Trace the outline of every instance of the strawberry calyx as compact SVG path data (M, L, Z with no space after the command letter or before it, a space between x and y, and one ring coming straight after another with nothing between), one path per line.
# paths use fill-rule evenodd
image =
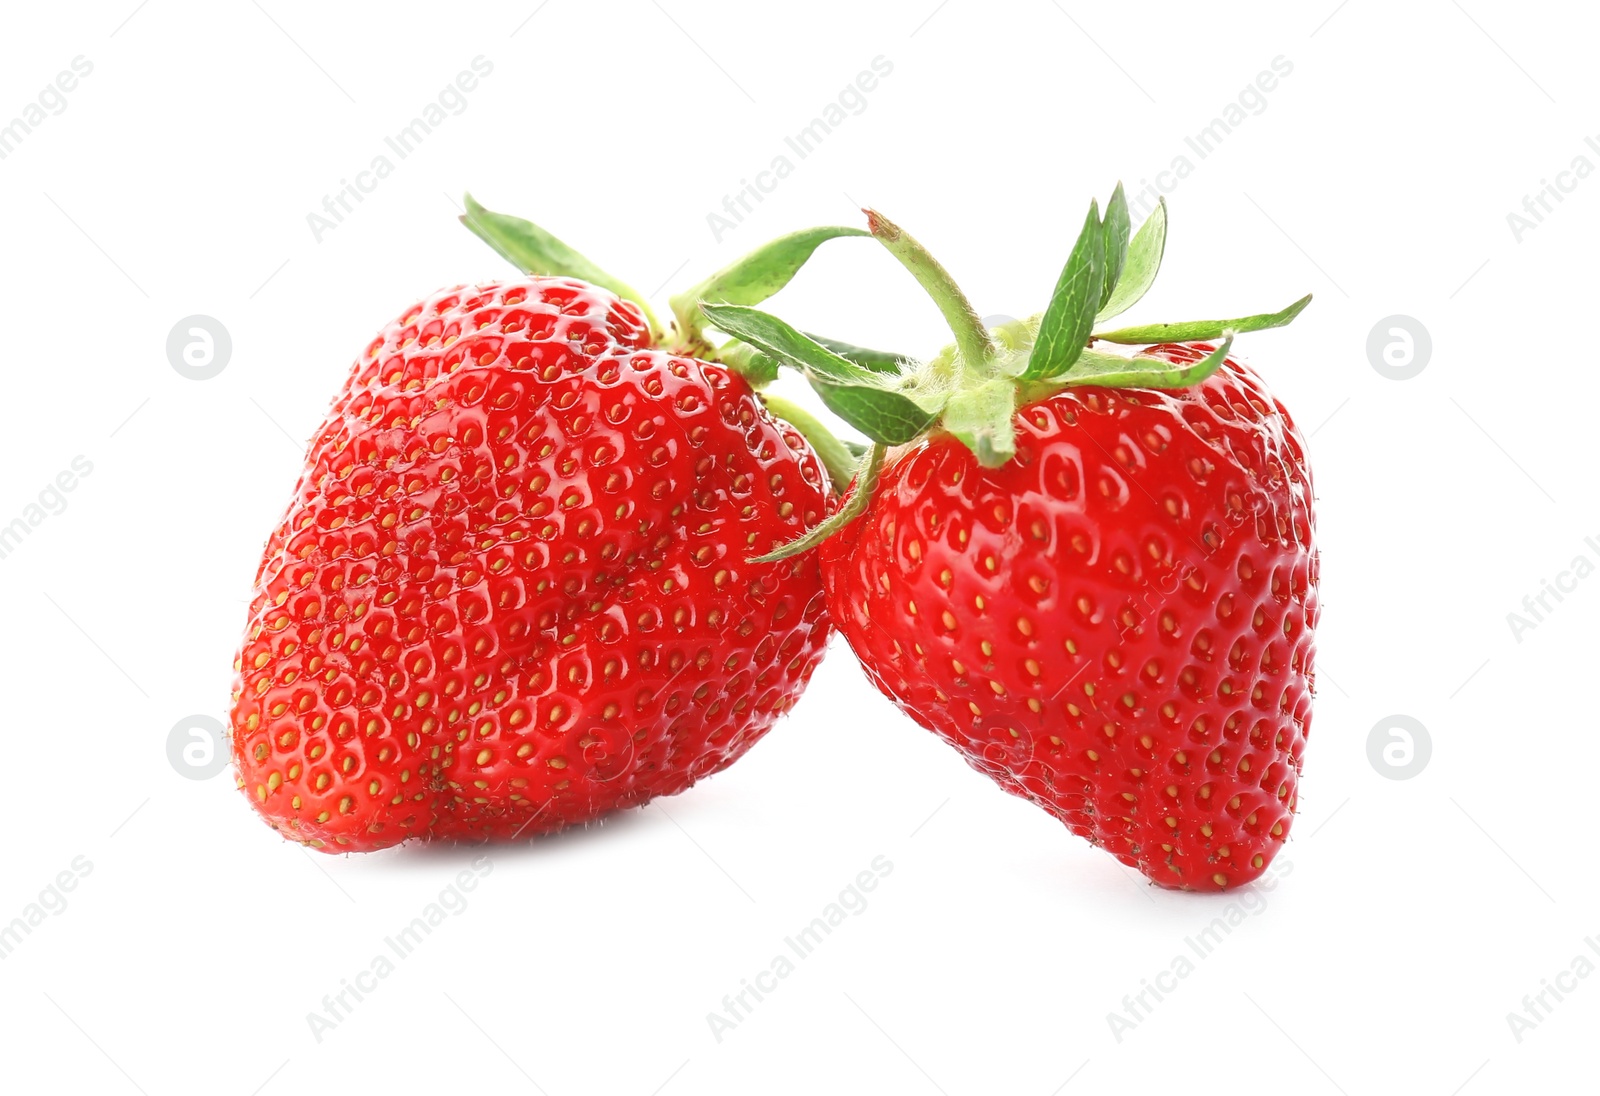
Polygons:
M605 289L638 306L648 325L653 345L670 353L723 364L743 377L764 401L770 413L792 425L815 450L836 493L842 494L854 474L859 453L840 440L820 420L792 402L761 391L778 376L778 361L735 339L716 347L707 335L703 301L747 306L763 302L787 285L822 243L835 238L871 236L868 230L842 226L824 226L791 233L768 242L669 300L673 321L670 329L659 322L647 298L541 227L525 219L485 208L469 194L464 195L465 213L458 218L462 224L525 274L573 277ZM820 342L835 348L868 369L900 368L901 358L824 339Z
M700 306L702 301L748 305L759 304L785 287L822 243L835 238L871 235L861 229L842 226L826 226L794 232L770 241L713 274L703 281L669 299L679 340L688 347L714 352L704 333L706 318Z
M644 296L604 271L583 255L547 231L525 219L488 210L467 193L463 196L465 211L457 220L523 273L538 275L573 277L608 290L639 307L645 318L655 342L659 343L665 334Z
M852 521L868 503L887 449L939 434L955 437L987 468L1000 468L1015 455L1015 412L1070 386L1173 389L1198 385L1224 364L1236 334L1288 325L1310 302L1309 294L1278 311L1235 318L1098 329L1100 325L1136 304L1152 286L1164 252L1167 227L1165 199L1134 234L1123 187L1118 183L1103 215L1094 201L1043 313L988 329L948 272L908 233L875 210L865 210L869 233L905 266L938 307L956 341L923 363L887 354L864 360L849 347L812 337L741 301L702 300L699 311L712 325L755 349L747 358L762 370L784 365L802 372L827 408L870 439L872 446L857 464L858 485L844 506L803 536L759 558L763 563L807 551ZM1149 353L1120 354L1095 345L1136 346L1221 339L1196 362L1181 365Z

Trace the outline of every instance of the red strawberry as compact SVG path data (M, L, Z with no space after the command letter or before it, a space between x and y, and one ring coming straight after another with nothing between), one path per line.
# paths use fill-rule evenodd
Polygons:
M231 731L240 787L268 822L288 837L331 852L381 849L412 838L503 838L554 830L682 790L738 759L796 700L823 653L828 632L816 559L748 563L827 515L824 474L800 434L770 416L745 380L723 366L653 346L653 323L636 304L576 278L535 277L445 290L408 309L367 347L310 446L305 473L260 565L236 682Z
M734 311L709 309L716 323L811 371L826 400L871 433L893 397L909 399L929 420L920 430L885 431L843 513L794 547L820 543L830 613L875 683L911 717L955 746L970 764L1164 886L1215 890L1243 884L1263 872L1290 832L1310 715L1318 570L1305 446L1287 412L1250 369L1225 356L1232 333L1285 323L1305 305L1240 321L1126 329L1096 337L1130 344L1231 333L1223 347L1164 343L1127 358L1085 348L1092 321L1143 293L1136 283L1118 301L1119 274L1149 284L1164 236L1164 218L1128 245L1120 186L1103 222L1095 209L1066 272L1050 312L989 332L973 322L958 290L910 237L874 214L874 230L935 292L958 334L958 345L923 368L888 380L853 377L800 344L782 345Z
M1289 831L1309 716L1317 560L1312 542L1311 493L1302 442L1284 410L1248 368L1231 360L1199 386L1175 391L1069 388L1016 413L1017 456L990 470L950 436L922 441L894 456L865 515L820 547L831 613L876 684L916 720L957 746L969 763L1159 882L1190 886L1238 884L1259 875ZM1150 352L1175 363L1198 362L1212 347L1160 346Z

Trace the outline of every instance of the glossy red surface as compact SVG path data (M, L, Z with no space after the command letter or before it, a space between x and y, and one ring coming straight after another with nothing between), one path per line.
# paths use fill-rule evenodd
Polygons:
M580 281L538 278L446 290L406 311L367 347L310 448L306 471L264 553L239 662L231 729L240 787L266 819L288 837L328 851L375 850L412 838L503 838L553 830L682 790L740 757L793 704L823 653L828 630L815 555L762 566L744 560L799 534L826 513L823 473L802 438L767 415L744 381L720 366L655 351L637 308Z
M1017 459L998 469L984 470L966 448L948 436L919 443L892 457L868 513L821 548L831 613L879 688L914 719L951 742L971 765L1162 885L1214 890L1234 886L1259 876L1289 834L1311 711L1318 563L1313 537L1312 491L1303 443L1286 412L1251 370L1231 360L1202 385L1180 391L1070 388L1018 412ZM1148 351L1175 361L1194 361L1211 348L1169 345Z

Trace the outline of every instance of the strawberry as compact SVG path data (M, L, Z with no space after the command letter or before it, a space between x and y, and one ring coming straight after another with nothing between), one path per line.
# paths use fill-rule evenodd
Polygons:
M1239 320L1131 328L1094 334L1094 324L1137 301L1155 274L1166 235L1163 204L1131 242L1120 185L1102 219L1094 206L1045 314L986 331L949 277L905 232L869 210L872 231L931 290L958 339L928 364L889 372L860 368L755 309L706 306L714 324L809 374L823 400L876 441L845 507L804 538L762 558L790 559L819 544L829 610L874 683L911 718L952 744L969 764L1163 886L1214 891L1244 884L1263 872L1291 830L1311 712L1318 573L1310 475L1302 440L1287 411L1250 368L1228 356L1234 333L1287 324L1307 304ZM1130 357L1108 352L1101 344L1154 344Z
M823 654L828 630L816 558L747 562L825 518L830 507L823 473L802 435L769 413L742 375L683 350L706 347L692 316L675 328L679 346L668 348L643 302L532 225L483 210L469 199L468 225L535 276L445 289L408 308L365 347L309 448L305 470L258 569L231 707L232 745L239 786L267 821L287 837L325 851L370 851L415 838L500 839L555 830L683 790L741 757L794 704ZM719 299L759 299L787 280L811 251L789 244L759 254L758 277L725 272Z

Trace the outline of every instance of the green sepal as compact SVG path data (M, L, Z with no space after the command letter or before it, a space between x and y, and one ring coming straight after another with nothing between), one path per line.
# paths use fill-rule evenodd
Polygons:
M841 357L874 372L897 375L915 364L905 355L859 347L842 341L805 332L801 334ZM770 369L775 374L780 365L778 360L760 352L753 352L749 358L749 368L752 373L765 376ZM726 355L738 347L736 343L722 349L719 354Z
M875 372L895 374L902 372L911 361L906 355L860 347L849 343L808 333L809 338L842 357Z
M542 228L524 219L486 209L468 193L464 195L465 213L458 219L471 231L523 273L573 277L607 289L639 306L653 334L658 340L662 332L644 296L602 270L581 254Z
M1024 379L1041 379L1059 375L1069 370L1085 346L1100 302L1104 268L1104 236L1096 202L1092 202L1082 230L1064 267L1040 322L1037 337L1023 374Z
M1231 349L1234 333L1229 330L1221 344L1199 361L1191 364L1176 364L1155 356L1137 355L1131 358L1090 349L1085 352L1072 372L1058 380L1066 385L1129 388L1161 388L1168 389L1188 387L1202 382L1220 368Z
M1098 322L1119 315L1141 299L1154 281L1162 261L1167 229L1166 199L1161 197L1155 210L1142 224L1130 243L1120 275L1116 280L1110 293L1094 319Z
M930 410L911 398L895 390L874 385L837 384L812 375L810 383L829 410L876 443L887 445L905 444L918 438L932 426L939 414L938 408Z
M1092 338L1102 341L1124 344L1147 344L1215 339L1227 332L1246 333L1284 326L1293 321L1310 303L1312 295L1308 294L1280 311L1226 320L1147 325L1120 329L1104 333L1096 333Z
M746 305L701 301L697 306L711 325L785 364L843 383L861 382L871 383L875 373L832 351L777 317Z
M1107 205L1102 224L1104 267L1102 294L1097 307L1102 309L1110 299L1121 276L1129 248L1130 222L1128 206L1123 184L1119 181Z
M682 340L691 345L699 340L706 318L699 306L702 301L748 305L759 304L786 286L822 243L834 238L871 235L862 229L839 226L824 226L798 231L772 240L715 273L705 280L669 300Z
M763 555L752 558L749 562L756 563L777 562L808 551L852 522L865 511L875 493L887 449L879 443L871 447L857 474L854 488L846 498L840 509L799 537Z
M1013 419L1015 413L1017 393L1015 380L1008 377L999 377L973 387L958 389L950 398L944 409L940 425L970 449L984 468L999 468L1015 455L1015 431Z
M778 361L805 373L827 408L875 442L893 445L913 440L931 426L944 402L938 392L914 392L918 377L875 372L827 349L779 318L747 306L702 302L700 306L711 324Z

